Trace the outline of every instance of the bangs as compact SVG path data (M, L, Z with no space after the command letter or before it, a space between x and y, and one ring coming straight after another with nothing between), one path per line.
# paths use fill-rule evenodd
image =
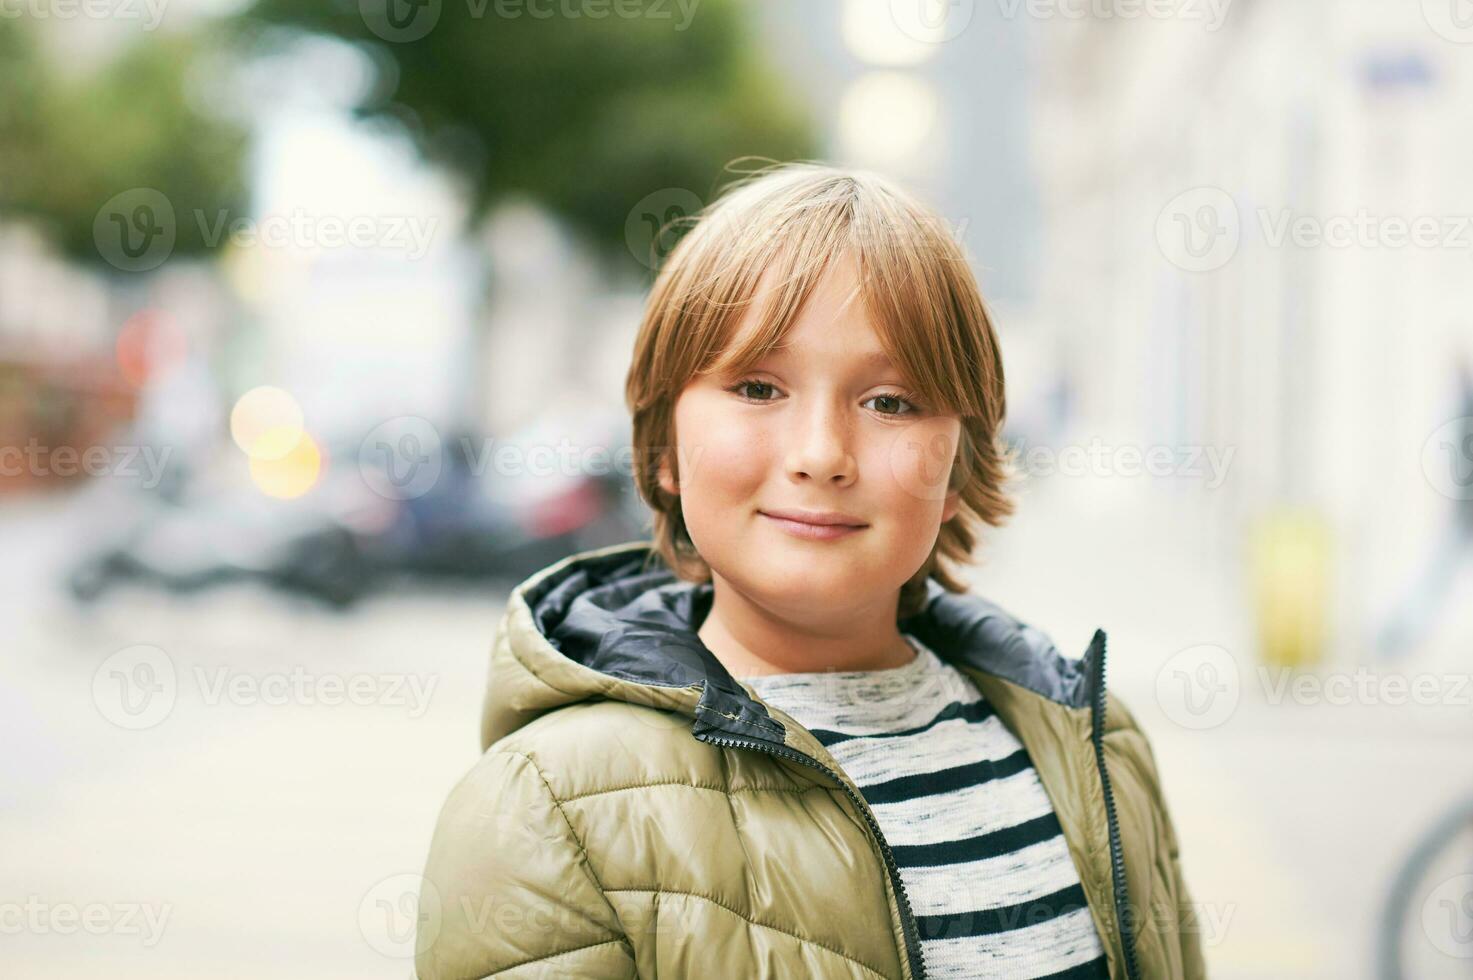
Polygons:
M743 374L783 344L787 333L836 259L852 255L859 271L860 288L844 302L862 301L881 345L909 386L934 409L963 416L984 414L984 396L999 380L990 373L991 364L967 339L977 324L988 321L975 289L959 285L973 282L963 253L942 222L890 196L883 188L845 179L844 186L809 190L800 201L746 201L738 189L704 220L700 235L693 232L671 255L707 272L691 287L685 327L691 342L689 374ZM737 337L737 327L754 304L758 304L755 321ZM689 254L677 255L688 244Z

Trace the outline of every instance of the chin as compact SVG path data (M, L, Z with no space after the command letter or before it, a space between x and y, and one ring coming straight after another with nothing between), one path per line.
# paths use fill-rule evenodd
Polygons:
M762 596L774 606L799 611L819 605L852 601L857 590L869 583L863 582L863 567L857 563L825 559L815 560L811 557L799 554L792 563L781 563L777 569L770 564L743 571L744 578L753 585L754 593Z

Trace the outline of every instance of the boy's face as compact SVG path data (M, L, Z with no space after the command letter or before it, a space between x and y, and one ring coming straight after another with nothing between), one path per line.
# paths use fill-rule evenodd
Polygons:
M680 394L675 407L679 488L666 461L659 478L666 493L680 493L684 518L692 540L716 577L774 612L796 618L823 618L898 598L899 588L926 562L943 523L956 513L960 495L946 489L961 430L959 417L937 413L909 396L901 374L888 360L857 291L857 268L852 258L834 261L785 337L785 345L744 374L696 376ZM821 528L780 519L778 512L836 512L855 527ZM754 303L735 331L739 337L755 322L758 303Z

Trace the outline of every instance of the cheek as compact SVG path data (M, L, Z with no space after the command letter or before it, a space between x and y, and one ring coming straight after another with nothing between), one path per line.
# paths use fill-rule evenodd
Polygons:
M906 524L940 523L959 436L959 422L947 419L933 419L916 423L901 432L887 444L883 460L877 460L871 471L877 473L877 481L883 484L891 501L892 512Z
M722 406L710 404L707 399L694 399L677 412L677 424L683 508L689 521L701 514L738 504L755 495L768 474L772 442L767 434L737 413L722 410Z

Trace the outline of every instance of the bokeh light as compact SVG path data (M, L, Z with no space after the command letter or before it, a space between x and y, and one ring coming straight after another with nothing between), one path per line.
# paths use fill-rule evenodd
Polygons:
M317 443L305 430L288 426L281 426L265 431L257 440L249 454L249 470L253 482L263 493L275 498L290 499L302 496L316 485L323 466L322 453Z
M895 71L878 71L865 74L852 83L844 94L839 110L840 135L847 153L855 159L868 165L905 168L917 157L934 128L938 113L938 100L930 84L907 73Z
M231 412L230 427L232 437L238 447L253 459L259 458L268 459L284 456L293 449L293 442L284 441L284 435L303 432L303 413L295 398L288 391L272 386L259 386L248 391L237 400Z
M891 3L872 0L847 0L844 6L841 27L844 42L855 56L872 65L887 67L904 67L917 65L931 58L937 51L937 43L943 39L945 28L945 7L939 16L923 17L918 13L910 18L904 30ZM918 27L925 32L916 37Z
M133 314L120 329L115 344L115 354L119 372L132 386L141 387L151 378L159 376L182 361L187 351L187 338L177 322L164 311L154 308L145 308Z

